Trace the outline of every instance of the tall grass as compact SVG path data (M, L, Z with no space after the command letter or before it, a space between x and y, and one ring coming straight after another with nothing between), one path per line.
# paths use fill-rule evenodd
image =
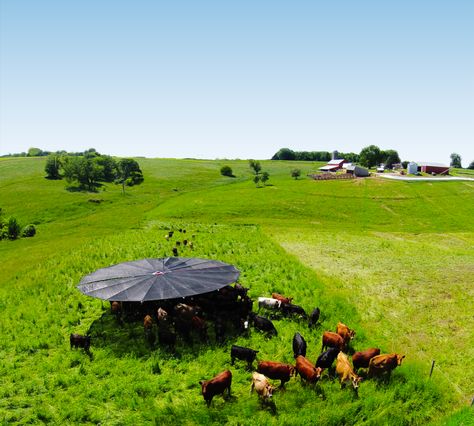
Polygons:
M2 358L0 366L0 412L7 423L50 422L58 423L155 424L243 424L422 424L448 409L451 397L440 390L442 383L422 377L416 363L410 360L393 374L392 380L387 384L370 380L362 383L358 398L348 389L341 390L338 383L327 378L314 388L292 378L285 391L276 393L277 414L260 405L255 394L249 396L250 374L239 362L231 368L229 352L232 343L260 349L259 358L293 363L291 341L295 331L300 331L309 343L308 356L314 361L319 352L322 331L333 328L340 319L361 332L354 345L358 349L376 343L360 329L360 318L350 301L344 297L328 293L314 274L273 243L254 226L201 226L169 223L150 226L148 230L133 231L102 239L42 265L22 276L9 288L0 289L2 308L0 315ZM303 323L288 319L274 321L279 332L277 337L269 340L254 330L249 338L239 337L229 339L224 346L178 343L177 354L173 355L160 347L150 348L144 338L141 322L118 325L104 302L81 295L75 288L81 277L95 269L131 259L169 256L173 244L162 237L170 226L187 228L189 233L195 234L194 249L187 249L181 255L219 259L236 265L242 272L240 282L250 288L250 296L269 295L272 290L290 294L308 311L319 305L322 311L322 326L312 331ZM211 408L207 408L200 394L199 380L206 379L227 368L233 372L232 398L228 402L217 396ZM69 332L92 333L92 358L79 350L70 350L68 340Z

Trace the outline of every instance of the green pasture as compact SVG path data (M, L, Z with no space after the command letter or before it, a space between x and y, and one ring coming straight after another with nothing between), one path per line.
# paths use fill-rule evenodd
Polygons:
M146 181L122 195L120 187L108 184L95 194L65 190L66 182L43 179L44 159L0 159L0 206L6 215L15 215L21 224L36 223L38 233L34 238L0 242L0 420L6 424L24 423L89 424L362 424L471 424L474 374L465 361L474 358L473 316L474 230L474 182L395 182L372 178L361 180L316 182L304 177L320 164L263 161L261 166L271 174L268 187L255 188L247 161L138 159ZM96 269L130 259L169 256L175 242L163 239L167 229L183 228L194 235L194 250L180 248L180 255L213 258L234 264L242 271L240 280L255 298L275 291L290 295L308 311L319 305L322 312L322 326L313 330L293 320L275 320L279 335L271 340L254 331L249 338L233 337L223 346L179 343L176 356L144 342L142 323L117 325L106 303L83 296L75 288L82 276ZM249 395L250 375L240 363L230 367L229 349L233 343L260 349L259 358L292 362L291 339L297 330L309 341L308 356L314 361L319 352L322 330L333 330L340 320L358 331L352 347L357 350L376 345L386 352L407 353L407 358L388 384L372 380L362 382L358 397L326 376L314 389L293 378L275 397L276 413L260 405L255 394ZM228 368L233 372L233 396L228 402L217 396L209 410L204 403L198 382ZM79 350L69 350L69 333L92 333L92 359ZM236 178L221 177L218 170L225 164L231 165ZM303 172L299 181L290 178L290 171L297 166ZM432 360L437 360L432 378L428 378Z

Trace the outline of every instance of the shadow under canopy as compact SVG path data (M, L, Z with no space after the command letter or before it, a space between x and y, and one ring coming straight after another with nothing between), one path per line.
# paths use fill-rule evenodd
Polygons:
M145 259L123 263L100 269L84 277L77 287L83 294L104 300L128 302L141 302L181 298L211 292L237 281L240 273L233 265L214 260L193 258L168 257L156 259Z

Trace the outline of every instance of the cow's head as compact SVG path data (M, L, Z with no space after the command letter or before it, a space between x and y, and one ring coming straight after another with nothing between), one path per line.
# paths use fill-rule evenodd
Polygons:
M165 309L159 308L158 307L157 313L157 317L159 321L166 320L168 316L168 314Z
M273 394L273 393L276 389L277 388L269 384L267 384L264 389L263 394L264 399L268 399L272 398Z
M349 336L351 341L355 336L356 333L355 330L353 330L349 329Z
M362 380L362 377L358 376L354 374L351 378L352 385L355 391L356 389L356 392L359 386L359 384Z
M85 336L84 347L84 348L87 352L90 348L91 340L91 336L87 335L89 336Z
M401 355L397 354L396 357L397 355L397 364L399 367L402 363L402 361L405 357L405 355Z
M208 382L206 381L199 381L200 386L201 385L202 394L205 398L205 396L207 392L207 388Z

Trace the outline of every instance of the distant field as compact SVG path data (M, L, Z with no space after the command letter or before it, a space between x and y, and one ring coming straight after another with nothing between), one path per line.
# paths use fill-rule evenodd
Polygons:
M474 182L403 183L371 178L365 180L316 182L306 178L291 179L290 170L301 167L303 176L317 169L317 163L261 162L271 175L268 187L256 189L246 161L220 161L140 159L146 182L122 195L120 188L110 184L96 194L67 192L64 183L43 179L44 159L0 159L0 206L6 215L13 214L23 223L37 223L38 235L31 239L0 242L1 269L0 280L0 419L7 423L97 423L110 424L169 423L169 417L182 423L312 424L425 424L431 420L443 424L469 424L473 412L467 407L449 417L451 411L468 405L474 393L474 373L465 366L465 360L474 358L473 277L474 267ZM308 339L310 359L317 356L322 329L332 329L340 319L357 329L356 349L372 345L408 354L403 366L395 372L389 387L363 381L359 400L326 379L316 391L293 380L286 391L276 395L278 417L259 407L255 395L248 395L249 377L242 366L233 368L235 400L225 403L217 396L213 409L206 409L196 382L228 367L229 342L224 348L180 347L180 358L173 358L159 349L152 351L144 344L141 324L118 329L102 303L81 295L74 288L82 275L109 264L142 257L171 255L171 245L163 239L165 228L183 226L196 232L196 249L189 255L215 258L235 264L242 271L241 282L251 288L252 298L275 291L290 294L308 310L320 305L324 315L322 328L312 331L292 321L277 321L278 339L266 340L254 332L249 341L239 338L238 344L260 347L263 358L292 362L291 337L297 329ZM68 333L92 331L94 360L68 348ZM231 165L237 178L223 178L218 172L223 163ZM432 358L437 361L432 380L427 379ZM91 198L104 200L99 204L88 202ZM300 414L296 420L292 414L297 406Z

